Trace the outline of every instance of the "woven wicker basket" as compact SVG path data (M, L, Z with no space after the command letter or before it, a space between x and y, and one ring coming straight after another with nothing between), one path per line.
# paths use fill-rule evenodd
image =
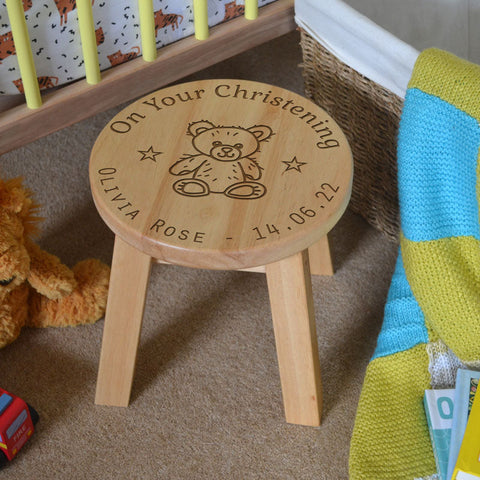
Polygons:
M339 60L301 28L300 30L303 55L303 72L306 96L323 108L336 120L349 140L354 159L354 180L350 208L361 215L371 224L393 240L398 240L399 224L396 151L396 139L403 100L388 90L363 76Z

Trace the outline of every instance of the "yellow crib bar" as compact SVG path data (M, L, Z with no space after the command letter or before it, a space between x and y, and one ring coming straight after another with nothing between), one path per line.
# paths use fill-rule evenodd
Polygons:
M258 18L258 0L245 0L245 18L248 20L254 20Z
M155 26L153 7L153 0L138 0L140 19L141 38L142 46L142 55L144 60L151 62L155 60L157 55L156 43Z
M80 32L86 75L86 81L90 84L98 84L101 80L101 76L99 64L97 47L94 23L92 9L91 0L77 0L77 8Z
M20 70L27 106L33 109L42 106L42 101L33 58L24 12L23 5L21 0L6 0L6 4L14 41L16 54Z
M208 4L207 0L194 0L193 3L194 16L194 20L195 38L198 40L204 40L209 37L208 16Z

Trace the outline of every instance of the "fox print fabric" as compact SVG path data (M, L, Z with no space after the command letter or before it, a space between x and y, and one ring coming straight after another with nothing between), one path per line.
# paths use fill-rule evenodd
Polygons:
M22 0L40 89L47 89L85 77L83 56L81 46L76 4L76 0ZM138 0L92 0L92 6L99 58L100 68L104 70L142 55L138 6ZM193 0L153 0L156 40L158 48L194 34L193 11ZM24 92L5 1L0 0L0 94L16 94ZM208 0L209 26L213 26L242 14L244 10L244 0ZM265 5L275 0L259 0L259 6Z

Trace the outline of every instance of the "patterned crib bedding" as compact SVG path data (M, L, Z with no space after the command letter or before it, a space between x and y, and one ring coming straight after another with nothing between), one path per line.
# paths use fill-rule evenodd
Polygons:
M39 84L41 90L47 89L85 77L84 65L75 0L22 0ZM102 71L142 55L138 5L138 0L92 0L92 5L100 67ZM155 23L156 43L159 48L194 34L193 0L153 0ZM0 95L24 93L17 60L5 1L0 1ZM244 0L208 0L209 27L211 27L240 15L244 13ZM259 7L263 6L276 0L259 0Z

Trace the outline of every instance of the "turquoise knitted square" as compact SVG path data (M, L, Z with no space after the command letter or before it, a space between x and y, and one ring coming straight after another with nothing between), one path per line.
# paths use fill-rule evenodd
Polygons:
M406 238L413 241L435 240L447 237L472 236L480 240L479 215L476 194L476 174L478 150L480 145L480 127L477 120L439 98L416 89L409 89L406 99L411 107L403 112L401 122L401 132L398 143L399 182L402 186L400 193L400 206L402 213L402 231ZM425 128L417 128L421 124Z
M381 331L378 337L376 349L373 355L372 360L376 358L407 350L420 343L424 343L428 342L428 334L425 325L424 316L417 302L414 297L407 280L403 265L401 253L399 254L388 295L385 311L384 320Z

